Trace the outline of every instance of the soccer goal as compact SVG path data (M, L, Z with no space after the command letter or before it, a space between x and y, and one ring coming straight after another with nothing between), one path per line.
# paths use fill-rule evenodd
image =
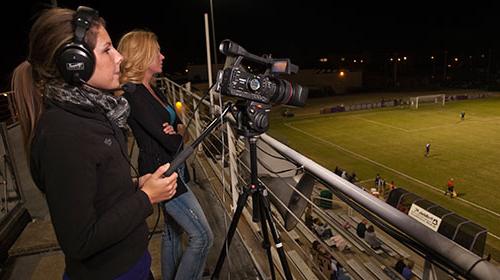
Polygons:
M446 96L445 94L439 94L435 95L430 95L411 97L410 100L410 107L413 108L418 109L419 106L425 104L439 104L442 106L446 105L445 104Z

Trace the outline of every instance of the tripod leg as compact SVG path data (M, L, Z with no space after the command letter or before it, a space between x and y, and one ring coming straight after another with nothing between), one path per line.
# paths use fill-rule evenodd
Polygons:
M271 213L269 202L265 196L261 195L261 201L260 205L262 208L262 212L264 212L264 216L261 218L266 220L268 224L276 247L286 279L289 280L293 279L289 267L281 240L277 232Z
M253 198L259 200L257 204L260 205L259 209L259 213L261 225L261 231L263 238L263 246L266 250L269 263L269 267L271 274L271 279L276 279L271 249L269 237L267 225L267 221L265 217L265 212L264 214L265 209L262 204L263 202L262 195L260 191L255 193L256 195L253 196Z
M250 192L254 190L249 187L244 189L244 191L239 197L237 203L237 207L233 216L228 232L224 241L223 248L222 248L213 274L212 275L211 279L218 279L220 272L226 256L226 253L229 249L230 244L234 235L237 225L242 213L244 207L248 198Z

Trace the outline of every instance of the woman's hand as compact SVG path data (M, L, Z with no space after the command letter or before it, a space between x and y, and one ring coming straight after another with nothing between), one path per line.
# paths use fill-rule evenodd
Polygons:
M176 134L175 130L174 130L173 126L171 126L168 122L164 122L162 126L163 126L163 132L166 134Z
M148 177L144 179L141 190L147 194L151 203L154 204L162 201L167 200L173 197L176 191L177 183L177 173L173 173L170 177L164 177L164 173L167 171L170 164L166 164L159 167L153 174L143 176L140 178L140 182L143 177L148 176ZM141 185L141 183L138 184Z
M146 174L138 178L138 187L141 188L143 187L145 182L150 178L152 174L151 173L147 173L149 174Z

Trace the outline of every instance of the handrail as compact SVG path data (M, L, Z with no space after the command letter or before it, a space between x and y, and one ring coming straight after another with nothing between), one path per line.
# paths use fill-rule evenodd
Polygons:
M433 231L407 215L394 208L388 204L364 191L360 188L343 179L317 163L285 145L267 134L261 134L260 139L281 154L298 164L303 166L306 170L314 175L330 187L339 191L356 203L373 213L402 232L440 257L448 262L450 267L461 269L463 273L467 273L475 278L488 280L497 279L500 274L500 269L491 263L484 260L470 251L462 247L453 241L438 233ZM197 95L167 79L163 78L173 88L177 88L186 93L199 100L201 99ZM203 100L205 105L210 106L207 101ZM215 112L220 111L216 104Z
M465 271L472 269L469 274L476 278L488 280L498 279L500 273L500 269L489 262L483 261L480 257L460 246L451 240L440 234L433 231L410 217L345 180L334 174L334 173L301 154L278 141L267 134L262 134L261 139L266 143L288 158L303 166L307 170L356 202L417 241L436 252L449 261Z

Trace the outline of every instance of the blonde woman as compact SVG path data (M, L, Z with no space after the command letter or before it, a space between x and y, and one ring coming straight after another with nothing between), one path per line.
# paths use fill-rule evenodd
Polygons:
M131 111L128 121L139 147L139 174L145 174L161 165L172 161L182 148L183 140L183 126L172 105L168 101L151 83L154 74L161 73L164 56L161 52L157 37L154 33L142 30L136 30L123 35L117 47L124 57L121 67L121 83L136 83L135 89L124 94L130 105ZM184 167L178 171L179 175L176 195L162 204L165 223L162 239L162 258L161 263L163 279L201 279L209 250L213 242L213 235L203 211L198 201L187 185L189 177ZM186 248L182 250L182 232L188 233L188 243Z

